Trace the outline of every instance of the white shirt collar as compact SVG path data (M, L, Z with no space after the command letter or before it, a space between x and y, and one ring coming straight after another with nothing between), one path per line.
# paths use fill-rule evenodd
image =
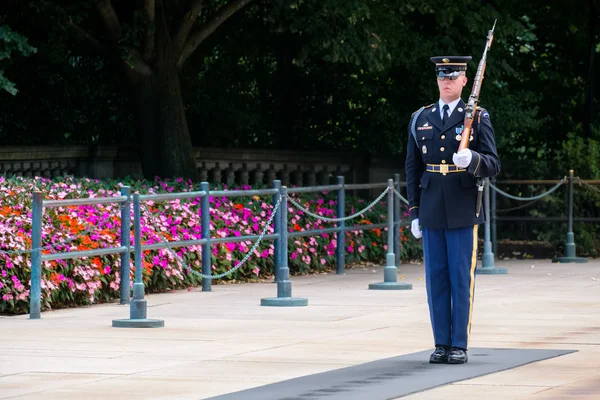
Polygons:
M454 110L461 99L459 98L455 100L450 103L448 103L449 109L449 115L452 115L453 110ZM447 103L444 103L440 98L439 103L440 117L442 117L443 113L443 106Z

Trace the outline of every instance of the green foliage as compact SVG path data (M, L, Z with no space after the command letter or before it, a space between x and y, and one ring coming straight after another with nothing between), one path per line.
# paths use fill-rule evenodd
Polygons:
M535 156L535 147L530 153L530 159L515 161L514 168L509 168L502 178L517 179L529 179L536 177L543 179L556 179L568 176L569 170L573 169L575 177L584 180L600 180L600 141L592 138L583 138L580 130L573 130L560 144L562 149L544 153L540 158ZM502 223L498 231L498 238L535 240L551 243L558 255L564 254L564 247L567 229L567 223L547 223L540 222L528 224ZM568 217L568 185L564 184L559 190L527 207L508 213L501 211L524 204L498 196L499 216L529 216L542 219L548 217ZM600 218L600 185L588 185L576 179L574 187L574 202L573 211L574 217L589 218ZM595 256L600 255L600 225L593 222L574 222L574 229L578 255ZM499 185L500 189L517 196L527 197L540 194L549 189L550 186L534 185ZM524 149L525 153L530 149Z
M195 145L322 149L348 149L404 155L407 122L412 111L437 99L437 90L429 57L440 54L469 54L474 57L468 68L471 81L480 58L487 32L497 17L496 35L489 57L480 103L489 110L496 130L498 146L504 159L541 159L559 149L555 143L582 120L588 74L586 14L579 8L559 3L505 1L501 7L472 0L458 4L420 0L377 2L330 0L272 0L251 3L204 42L181 71L182 85L191 135ZM40 50L38 57L18 60L11 72L22 91L22 100L4 112L0 128L12 134L3 136L14 143L91 143L95 137L98 143L135 144L130 103L123 86L122 71L109 64L110 59L72 26L78 25L104 45L110 42L92 1L63 0L59 2L41 1L15 6L10 15ZM131 48L138 49L149 21L138 6L113 1L121 19L123 34L118 46L123 57L131 56ZM187 4L178 0L171 4L169 20L175 28ZM209 1L197 22L204 23L225 1ZM43 111L32 122L25 104ZM39 132L25 137L24 132ZM469 85L462 94L468 96Z
M37 49L29 44L27 38L14 31L7 25L0 25L0 61L9 60L14 57L14 53L16 53L26 57L37 52ZM4 71L0 68L0 88L8 92L14 96L18 91L14 83L5 76L4 75Z
M385 40L380 36L387 27L381 23L384 10L379 3L369 3L359 0L273 0L272 11L267 17L271 32L277 35L286 35L298 50L293 59L293 63L309 72L316 66L314 62L316 58L327 63L358 66L363 65L374 71L382 71L390 61L390 55L386 49Z

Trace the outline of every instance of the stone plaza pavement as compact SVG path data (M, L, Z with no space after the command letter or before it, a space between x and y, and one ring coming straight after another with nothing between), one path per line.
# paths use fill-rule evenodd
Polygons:
M400 281L414 284L411 291L376 291L367 289L369 283L382 281L383 269L363 268L349 270L346 275L327 274L293 278L293 296L309 298L309 307L283 308L260 307L260 298L275 296L276 286L272 283L213 285L213 292L183 291L148 296L148 317L165 319L165 327L156 329L125 329L111 327L112 319L128 318L130 307L110 304L41 313L42 320L29 320L28 316L0 317L0 399L201 399L301 376L342 368L384 358L431 349L432 341L426 298L423 266L402 264L399 269ZM401 399L487 400L500 399L600 399L600 259L584 264L553 264L548 260L496 262L510 269L508 275L480 275L477 279L470 347L578 350L571 354L409 395Z

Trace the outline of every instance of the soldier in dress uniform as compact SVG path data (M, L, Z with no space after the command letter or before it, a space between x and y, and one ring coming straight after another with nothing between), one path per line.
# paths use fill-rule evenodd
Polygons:
M409 128L406 167L407 190L412 223L411 230L415 238L423 237L423 246L428 304L436 349L430 356L430 363L464 364L468 359L467 352L472 320L477 252L477 237L478 225L484 222L485 215L478 212L478 185L482 184L484 178L498 175L500 168L490 116L486 110L478 107L474 119L468 148L458 151L464 125L465 104L461 98L462 89L467 84L466 69L471 56L442 56L430 58L435 67L440 96L439 101L424 107L412 114Z

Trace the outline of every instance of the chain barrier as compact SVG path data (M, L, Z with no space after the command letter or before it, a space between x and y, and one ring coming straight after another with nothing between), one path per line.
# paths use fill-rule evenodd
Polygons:
M513 211L525 208L541 200L541 197L540 199L536 199L527 203L514 207L502 209L495 209L496 213L500 213Z
M528 197L519 197L511 195L505 192L498 188L493 184L489 183L490 187L503 196L513 200L520 201L536 201L554 192L568 180L566 176L561 179L562 180L552 188L546 192L536 196Z
M313 213L305 208L293 199L288 195L288 200L297 208L308 215L314 218L328 222L340 222L350 220L357 217L366 212L376 205L384 196L389 190L388 186L375 200L364 209L349 216L344 217L340 218L330 218L320 215Z
M203 279L218 279L230 275L243 266L253 253L258 246L268 229L271 225L281 203L282 196L280 196L267 223L253 246L239 264L233 268L223 273L216 275L205 275L194 270L186 263L182 259L173 248L170 247L168 241L165 241L160 234L157 235L161 241L161 242L165 244L167 248L177 259L189 273L198 276ZM152 217L153 213L145 207L147 212L149 213L153 228L159 233L161 231L157 227L156 223Z
M394 188L394 192L397 197L403 202L407 205L409 205L409 201L406 199Z

